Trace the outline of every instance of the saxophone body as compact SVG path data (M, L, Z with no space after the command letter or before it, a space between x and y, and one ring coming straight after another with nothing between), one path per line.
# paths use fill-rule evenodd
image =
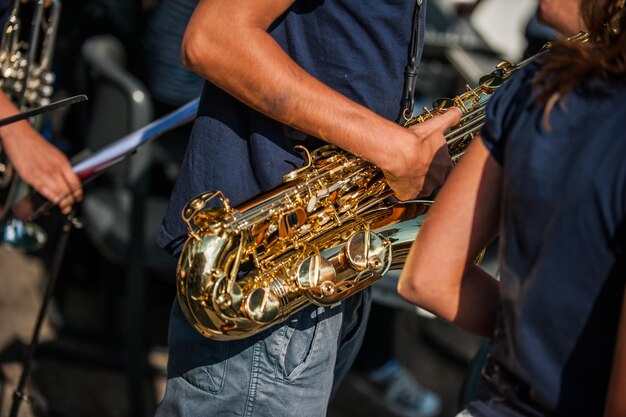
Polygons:
M198 332L211 339L226 340L245 338L284 320L298 310L311 303L326 306L339 302L371 285L393 269L401 269L432 200L397 201L379 168L341 149L328 145L310 152L300 146L305 155L305 166L285 175L283 184L234 208L221 192L207 192L193 198L183 209L182 217L190 232L177 262L177 296L184 315ZM406 119L406 127L422 122L455 106L463 112L461 122L445 134L453 164L459 159L472 139L484 124L486 104L493 93L514 72L531 60L516 64L501 62L492 73L482 78L479 85L452 99L440 99L418 116Z
M177 274L177 293L184 314L199 332L210 338L224 340L246 337L282 320L307 304L330 305L340 301L377 281L392 267L401 268L401 251L407 251L420 223L419 211L425 212L425 206L419 203L394 204L390 198L393 194L378 168L333 146L325 146L307 154L310 159L307 169L276 189L236 208L231 208L226 198L219 192L208 192L193 199L184 207L183 217L189 228L190 233L179 258ZM411 222L413 226L393 227L403 221ZM218 207L207 207L214 200L220 203Z

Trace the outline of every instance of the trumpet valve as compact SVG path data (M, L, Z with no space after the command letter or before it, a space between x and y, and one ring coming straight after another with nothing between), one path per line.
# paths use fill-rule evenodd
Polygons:
M49 97L52 95L53 89L50 85L40 85L39 91L41 95L45 97Z
M50 85L51 85L55 82L55 78L56 78L54 73L49 71L46 71L42 76L41 78L45 84Z

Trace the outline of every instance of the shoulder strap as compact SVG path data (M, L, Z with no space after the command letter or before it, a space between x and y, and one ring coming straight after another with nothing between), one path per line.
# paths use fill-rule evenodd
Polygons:
M415 89L423 43L423 34L424 30L423 25L425 7L423 0L416 0L416 5L413 17L412 33L409 48L409 53L408 62L405 67L404 76L404 81L402 97L402 110L400 120L402 123L411 117L413 113Z

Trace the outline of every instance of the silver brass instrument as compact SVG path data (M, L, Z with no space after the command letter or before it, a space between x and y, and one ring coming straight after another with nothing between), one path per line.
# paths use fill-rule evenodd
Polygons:
M19 0L15 0L9 17L5 25L0 44L0 87L19 110L25 110L46 105L50 103L55 77L51 69L61 7L60 0L52 0L51 5L45 8L44 0L33 0L31 25L25 27L22 21L23 3ZM9 159L0 146L0 220L5 218L12 203L28 190L26 185L20 181ZM37 225L29 223L23 224L17 220L10 219L2 231L5 242L21 248L34 249L43 245L46 239L45 233ZM31 119L31 123L36 130L40 118Z
M51 70L52 60L58 27L61 5L59 0L53 0L48 10L44 10L44 0L37 0L36 3L29 38L24 40L22 34L23 29L20 17L21 0L16 0L13 6L12 12L6 24L0 47L0 70L2 74L0 85L4 91L20 109L37 107L49 104L52 93L55 76Z
M402 202L396 200L380 169L368 162L328 144L311 152L299 147L306 156L306 166L285 175L283 185L233 208L221 192L206 192L188 201L181 216L190 231L179 258L177 272L177 293L180 306L187 320L204 336L218 340L245 338L284 320L296 311L310 303L327 306L340 301L371 285L392 269L401 269L432 201L419 200ZM405 127L422 122L454 106L463 112L462 121L445 133L451 158L456 162L484 123L486 104L496 89L516 71L531 61L532 57L516 65L504 61L490 74L482 78L479 85L452 99L436 100L432 108L406 121Z

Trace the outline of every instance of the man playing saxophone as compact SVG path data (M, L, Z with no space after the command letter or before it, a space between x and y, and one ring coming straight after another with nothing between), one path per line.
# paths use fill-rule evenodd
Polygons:
M184 64L207 80L183 164L157 241L172 254L178 254L188 232L180 216L183 206L193 197L208 190L221 190L234 205L282 183L282 175L302 165L301 157L292 149L298 144L313 149L328 141L380 167L391 181L398 197L404 199L430 193L443 181L451 165L442 132L459 121L459 112L453 111L407 130L394 122L401 110L403 79L412 33L423 43L423 21L427 1L406 0L393 2L338 0L292 1L201 0L190 20L182 45ZM214 415L299 416L325 416L328 402L358 351L369 309L370 295L368 289L330 307L307 306L280 324L241 340L217 341L204 338L186 321L176 301L170 317L168 383L164 400L157 411L157 416L197 416L207 411ZM418 64L422 49L415 57Z

